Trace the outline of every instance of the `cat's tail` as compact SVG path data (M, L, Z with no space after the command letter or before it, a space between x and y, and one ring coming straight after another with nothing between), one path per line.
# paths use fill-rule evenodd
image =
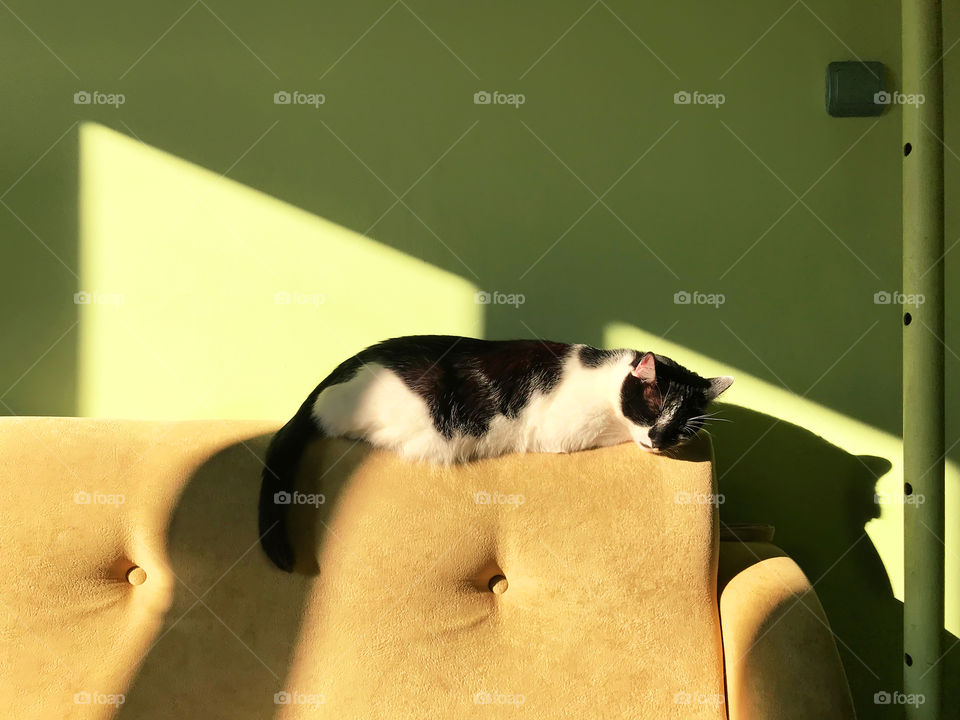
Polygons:
M278 431L269 444L265 458L259 502L259 525L260 541L264 551L273 563L286 572L293 572L295 560L295 552L288 536L287 511L292 499L301 457L307 445L314 439L323 434L311 416L309 402L304 404L293 418Z

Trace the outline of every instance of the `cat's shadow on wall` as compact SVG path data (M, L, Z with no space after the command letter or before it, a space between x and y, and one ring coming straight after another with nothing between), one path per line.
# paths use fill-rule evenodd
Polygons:
M902 686L902 603L894 598L886 569L864 528L868 521L880 515L874 491L878 480L892 468L885 458L852 455L806 429L746 408L721 403L719 416L732 422L712 424L719 490L723 500L719 515L722 523L751 522L771 524L776 528L773 542L789 554L809 578L827 614L860 717L894 717L897 710L874 705L874 693L883 690L890 692Z
M283 687L295 654L303 614L316 576L308 564L292 576L271 567L257 544L256 509L262 456L269 438L264 436L223 449L194 472L171 518L167 540L170 563L179 580L162 628L126 692L127 700L116 713L119 718L163 718L180 715L211 718L274 717L279 709L273 698ZM777 528L775 541L795 559L813 582L829 616L858 707L872 706L873 692L900 687L901 604L893 598L885 570L869 538L863 537L864 524L878 513L873 494L876 481L891 465L878 457L855 457L802 428L744 408L726 405L722 415L733 423L713 425L723 522L751 521L772 523ZM312 529L301 527L300 542L335 543L323 529L337 507L338 487L324 484L325 504L317 509ZM357 462L362 455L352 455L343 462Z

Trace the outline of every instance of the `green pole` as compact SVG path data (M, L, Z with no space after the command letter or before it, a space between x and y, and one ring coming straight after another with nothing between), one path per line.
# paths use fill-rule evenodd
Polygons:
M941 3L935 0L902 0L902 92L923 95L923 102L902 105L904 153L902 179L903 262L903 398L904 506L904 694L922 696L922 703L905 705L907 719L930 720L941 717L941 631L944 625L944 461L944 319L943 290L944 216L942 66L942 26Z

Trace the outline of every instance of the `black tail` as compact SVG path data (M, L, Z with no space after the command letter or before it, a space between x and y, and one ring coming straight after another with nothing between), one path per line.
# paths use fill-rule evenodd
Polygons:
M287 531L287 509L291 501L301 457L306 446L321 433L310 415L309 400L293 418L278 431L269 444L266 454L259 503L259 530L261 544L267 556L283 571L293 572L295 556Z

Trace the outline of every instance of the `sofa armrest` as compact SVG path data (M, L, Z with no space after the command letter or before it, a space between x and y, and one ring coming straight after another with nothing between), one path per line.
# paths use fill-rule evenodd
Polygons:
M855 717L851 696L829 623L811 584L798 566L777 547L769 543L731 541L720 543L718 586L729 720L849 719Z

